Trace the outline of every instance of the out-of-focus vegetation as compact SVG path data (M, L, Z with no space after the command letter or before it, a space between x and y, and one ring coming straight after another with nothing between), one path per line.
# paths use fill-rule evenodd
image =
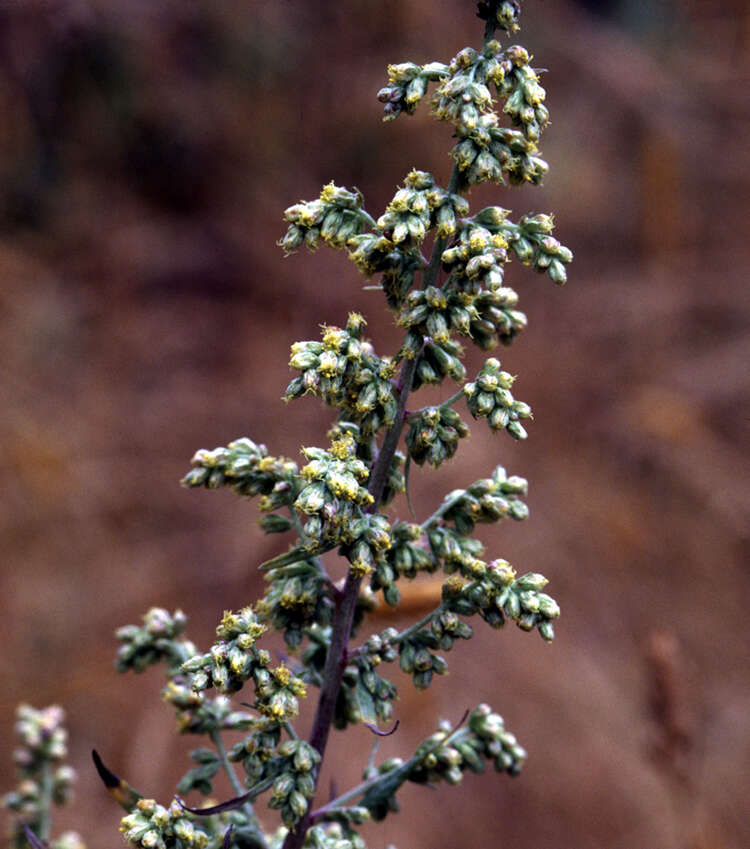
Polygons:
M80 774L78 804L60 822L81 831L91 847L115 840L118 816L86 763L92 746L148 793L159 796L185 770L187 741L164 736L170 710L158 703L159 680L124 681L113 673L114 629L152 605L183 607L206 642L224 606L257 597L261 579L254 566L273 553L248 512L231 497L197 498L176 485L196 445L223 444L241 432L293 457L316 422L324 434L327 416L312 403L287 409L279 399L290 376L285 366L290 341L316 337L318 321L340 322L354 304L365 314L381 306L340 256L280 260L276 243L284 208L332 179L363 190L374 208L386 204L411 155L415 163L444 178L450 167L446 142L405 122L382 126L376 96L387 62L446 56L475 39L476 23L450 11L469 0L302 3L301 0L228 4L30 0L0 5L0 591L3 593L1 739L9 751L16 701L65 704L71 733L71 756ZM408 802L410 811L422 810L435 832L429 845L454 849L458 835L480 845L478 814L497 824L498 845L728 849L750 844L745 788L749 785L750 681L743 610L749 591L750 306L746 297L750 249L746 141L749 129L750 13L739 3L588 3L528 0L523 41L556 70L545 82L554 119L541 149L554 165L543 192L476 190L504 207L554 209L577 260L565 293L515 268L513 282L534 319L522 347L500 353L504 368L524 373L525 396L539 420L532 425L536 449L497 443L475 425L470 451L440 472L448 489L486 470L489 455L528 477L534 522L498 531L502 553L525 568L551 573L565 614L553 651L516 643L516 633L488 643L484 660L453 665L486 699L502 706L519 736L536 740L522 780L470 784L460 792L484 794L464 822L461 793L443 797L438 811L424 793ZM369 832L371 843L409 845L409 819L393 819ZM419 740L434 710L422 720L409 696L401 704L401 736ZM435 709L455 718L456 708L437 681L430 693ZM414 498L428 506L435 493L413 473ZM494 676L491 651L502 651L506 678Z

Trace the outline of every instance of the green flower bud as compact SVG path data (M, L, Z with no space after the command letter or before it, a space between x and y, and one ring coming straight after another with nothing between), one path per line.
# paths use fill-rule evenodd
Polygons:
M537 627L538 630L543 639L547 642L552 642L554 638L554 627L552 622L548 620L538 622Z
M519 594L519 599L522 609L530 613L537 613L539 610L539 601L536 593L532 591L526 591Z
M272 797L274 801L281 802L285 801L290 794L294 790L295 780L293 776L285 773L278 777L273 784L272 793Z
M439 236L444 237L452 236L456 230L456 216L453 208L449 205L445 204L438 209L436 218L437 220L437 232Z
M521 614L521 608L519 599L516 594L511 592L508 596L504 606L504 611L510 619L517 620Z
M521 591L529 590L538 591L543 589L549 582L545 576L539 573L527 573L516 580L516 586Z
M495 408L495 399L494 395L483 392L479 392L474 401L474 408L477 416L487 416Z
M296 788L305 798L310 799L315 795L315 779L311 773L306 773L297 776L296 783Z
M511 247L520 261L524 264L528 264L532 261L534 254L534 249L532 244L527 238L519 237L511 243Z
M521 440L526 439L528 435L526 430L521 426L519 422L511 420L508 424L506 429L511 436L516 439Z
M189 844L193 843L195 832L192 822L184 818L174 821L173 828L176 836L181 840Z
M529 510L526 504L518 500L515 500L510 503L509 510L509 514L513 519L521 521L529 517Z
M432 658L431 668L434 673L439 675L443 675L447 672L448 666L447 661L443 658L437 655L433 655Z
M427 649L421 648L416 653L414 659L414 667L417 671L421 672L432 668L433 657Z
M295 507L303 512L310 514L318 512L326 504L326 490L323 484L316 482L304 488L295 502Z
M534 613L529 612L522 615L520 617L517 621L517 625L523 630L527 632L533 630L538 620Z
M399 603L401 599L401 594L399 589L396 584L391 584L384 589L384 599L389 606L395 608Z
M551 280L556 283L561 285L567 282L567 275L565 267L563 263L556 259L553 259L549 265L548 272Z
M388 73L388 77L391 82L398 83L407 83L414 79L420 73L421 67L413 62L408 62L397 64L389 64L387 69Z
M431 364L424 359L420 359L417 368L417 373L420 383L425 384L436 384L440 382L441 378Z
M295 790L290 793L288 801L289 807L294 815L295 819L300 819L307 812L308 806L307 800L304 795L297 790Z
M308 744L302 742L298 747L294 755L294 766L297 771L302 772L310 772L320 760L319 754Z
M544 593L538 593L537 597L539 613L550 619L559 617L560 613L560 608L556 601L548 595Z
M416 689L420 690L427 689L432 682L433 674L432 668L421 672L416 672L413 677L413 683Z
M402 671L407 674L411 674L415 668L415 661L416 651L411 643L407 643L399 647L400 656L399 657L399 665Z

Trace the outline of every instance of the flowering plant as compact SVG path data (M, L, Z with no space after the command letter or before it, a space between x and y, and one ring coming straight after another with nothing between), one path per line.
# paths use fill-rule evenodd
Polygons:
M490 356L469 382L459 339L485 350L512 343L528 324L516 291L506 283L506 267L513 258L563 284L572 253L552 236L552 216L537 214L511 219L509 210L493 205L472 213L465 194L478 183L538 184L548 169L536 146L548 120L544 91L525 48L500 44L494 33L518 30L519 2L490 0L477 4L485 35L480 49L465 47L448 62L390 64L387 83L378 94L388 121L415 111L431 87L433 115L454 128L453 169L445 187L426 171L412 170L378 219L367 212L361 192L329 183L316 200L299 202L286 210L287 231L279 243L286 255L322 244L346 252L364 277L374 279L404 336L393 355L379 355L365 334L365 318L352 312L341 326L324 326L320 339L294 343L289 366L297 373L285 391L288 402L310 393L336 411L326 447L304 447L304 464L270 454L266 446L246 437L194 455L184 486L233 489L239 496L258 499L263 531L289 537L288 548L260 566L267 580L266 594L253 606L223 614L214 644L203 653L183 635L187 617L154 607L139 624L119 628L118 670L139 672L156 663L166 667L163 699L173 706L180 732L206 736L211 745L192 751L193 764L166 805L143 797L94 756L103 782L126 811L120 827L126 841L138 849L300 849L364 849L358 825L398 810L398 793L404 782L459 784L465 771L519 774L527 754L498 714L485 704L444 723L407 758L364 762L361 783L324 804L317 800L317 780L331 730L365 722L379 735L378 724L392 722L397 689L387 671L396 662L420 690L448 668L444 654L473 635L472 618L499 629L509 620L551 642L559 609L540 574L518 572L503 558L484 559L484 547L473 535L477 524L526 519L527 481L498 465L488 476L447 494L429 518L407 522L386 510L406 490L411 464L439 466L451 458L469 431L459 409L520 441L532 409L513 395L515 378ZM378 603L398 607L403 584L424 573L444 573L440 600L426 616L400 631L393 627L361 637ZM237 794L221 803L189 808L180 797L193 791L210 796L216 774L224 769ZM459 386L443 403L414 407L415 392L448 379ZM29 840L47 840L49 829L12 794L5 802L24 819ZM276 664L260 642L270 627L282 633L293 660ZM293 726L301 698L317 698L311 735L303 740ZM261 800L280 813L281 825L270 832L256 810ZM332 551L346 564L344 577L337 581L329 573ZM225 732L242 732L242 738L227 749ZM499 101L507 127L493 108ZM246 702L231 701L242 690Z

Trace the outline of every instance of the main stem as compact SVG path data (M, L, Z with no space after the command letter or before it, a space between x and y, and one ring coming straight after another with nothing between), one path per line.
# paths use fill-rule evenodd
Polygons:
M332 624L331 640L328 651L318 703L309 742L323 758L333 720L336 703L348 657L347 651L362 578L349 571L337 603ZM405 422L406 406L413 382L419 354L404 362L399 379L400 394L394 423L386 434L370 473L368 489L373 498L368 512L376 513L380 505L388 476ZM430 261L424 272L422 284L423 288L434 285L439 272L441 257L448 241L448 237L438 237L434 243ZM285 838L283 849L301 849L310 823L310 808ZM455 164L449 182L448 191L455 193L460 185L460 172Z
M333 719L337 699L347 661L347 651L362 578L349 571L337 603L332 626L331 638L317 707L309 742L323 757ZM416 369L417 357L404 363L401 374L402 388L395 422L386 435L370 475L368 488L374 500L370 506L372 512L376 511L382 498L383 490L404 423L404 412ZM301 849L310 823L310 809L287 835L282 849Z

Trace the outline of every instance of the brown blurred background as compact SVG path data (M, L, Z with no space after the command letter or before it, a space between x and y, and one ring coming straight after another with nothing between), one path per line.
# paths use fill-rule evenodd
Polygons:
M10 790L13 710L17 702L65 705L80 780L75 808L57 817L57 826L80 829L91 848L118 845L118 815L89 767L91 746L142 791L166 801L188 764L185 752L200 742L175 735L170 709L159 702L161 672L120 678L113 670L114 630L156 604L186 610L191 638L207 647L222 609L247 604L263 591L255 565L284 545L256 529L256 509L229 494L181 490L177 484L194 450L247 434L296 459L301 444L322 444L330 415L310 399L283 406L290 342L317 337L320 322L341 323L352 307L365 312L378 350L394 350L381 297L366 291L346 256L325 252L281 258L282 209L330 181L361 188L376 217L411 166L448 178L450 131L423 114L383 126L376 96L388 61L444 59L482 37L469 0L327 2L28 0L0 4L0 527L2 617L0 719L0 790ZM749 505L747 444L750 433L749 140L750 14L746 3L527 0L519 39L550 72L544 78L552 120L541 147L552 168L543 190L475 189L471 204L556 212L558 237L577 253L565 289L514 264L507 279L518 289L531 326L511 349L498 352L537 416L521 445L474 422L472 439L440 474L414 473L414 496L421 516L434 509L443 491L483 476L498 462L530 479L530 521L485 532L489 556L506 556L520 571L543 571L564 611L553 646L513 629L496 634L478 623L476 639L448 655L451 673L418 696L401 677L400 731L381 746L384 754L408 753L440 715L453 720L482 699L494 705L531 753L521 778L467 776L461 788L406 788L403 813L365 830L369 845L447 849L496 846L578 849L737 849L750 845ZM340 792L356 780L372 736L360 728L332 742Z

